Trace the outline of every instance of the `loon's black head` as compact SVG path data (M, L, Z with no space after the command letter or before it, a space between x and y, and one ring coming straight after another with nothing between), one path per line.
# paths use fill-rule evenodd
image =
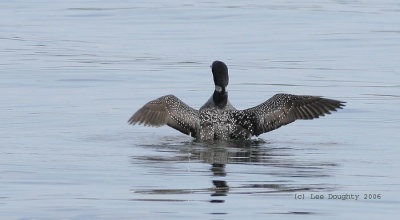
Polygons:
M226 65L221 61L214 61L211 66L214 80L215 85L220 87L224 89L224 91L229 82L228 69Z

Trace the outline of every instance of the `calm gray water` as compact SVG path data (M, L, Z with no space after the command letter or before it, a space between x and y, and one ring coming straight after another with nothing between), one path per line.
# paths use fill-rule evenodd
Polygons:
M395 0L373 1L181 1L173 0L153 1L49 1L0 1L0 214L2 219L293 219L398 219L400 200L400 154L399 143L400 113L400 3ZM242 109L257 105L278 92L326 96L348 102L345 109L318 120L296 122L261 136L246 144L232 143L202 144L168 127L154 128L127 125L128 118L146 102L166 94L174 94L193 107L199 108L210 96L214 89L209 64L218 59L225 61L230 69L230 100L237 108ZM359 195L359 199L331 199L330 195ZM311 199L317 195L323 195L324 199Z

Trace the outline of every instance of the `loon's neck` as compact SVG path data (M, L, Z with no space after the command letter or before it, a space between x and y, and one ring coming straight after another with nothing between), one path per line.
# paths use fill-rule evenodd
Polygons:
M228 101L228 95L227 88L225 87L217 86L216 84L215 89L215 90L213 94L213 100L217 107L222 108L223 108L227 105Z

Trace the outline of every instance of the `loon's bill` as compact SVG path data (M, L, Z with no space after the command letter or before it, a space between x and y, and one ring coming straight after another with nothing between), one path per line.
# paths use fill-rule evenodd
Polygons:
M143 124L146 126L153 126L157 127L167 125L185 134L190 135L200 140L246 140L259 135L273 130L290 123L298 119L314 119L342 108L345 102L331 99L323 98L319 96L303 96L287 94L277 94L258 106L243 110L237 110L229 102L228 97L227 86L229 82L228 69L226 65L220 61L214 61L212 65L212 70L215 86L215 91L208 101L198 110L192 108L173 95L166 95L149 102L136 112L128 121L131 124Z

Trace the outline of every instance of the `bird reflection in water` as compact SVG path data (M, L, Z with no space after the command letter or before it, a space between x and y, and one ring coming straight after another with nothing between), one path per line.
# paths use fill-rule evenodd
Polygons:
M205 151L201 151L198 155L203 162L211 164L210 170L212 171L214 178L218 178L211 181L215 187L213 188L214 192L210 194L214 198L209 201L212 203L222 203L226 200L218 197L227 196L229 191L229 187L226 181L219 179L220 178L226 177L227 174L225 168L228 163L234 159L236 163L244 159L248 161L246 158L250 157L249 151L244 151L248 153L243 153L241 150L247 145L250 146L252 141L244 141L242 142L213 142L207 145ZM229 148L237 148L236 150L230 154ZM240 151L236 151L238 148Z
M171 194L175 195L199 193L210 193L211 198L208 202L215 203L223 203L229 194L251 194L258 193L269 194L273 193L290 194L301 191L330 191L335 187L324 183L296 184L296 178L313 178L330 177L330 167L336 166L336 164L319 160L309 161L301 161L294 158L297 150L306 146L297 146L297 149L290 147L290 143L279 144L267 142L261 139L256 140L240 142L225 142L199 143L191 141L179 142L168 140L166 143L142 146L147 150L151 148L160 153L158 156L141 156L133 157L133 163L145 164L155 166L159 172L165 175L165 173L177 172L181 175L186 172L179 168L173 171L165 167L165 163L178 162L176 163L188 162L194 164L199 162L206 163L211 165L210 170L212 174L212 188L191 189L189 185L188 189L152 189L136 191L134 193L149 194ZM254 166L244 170L239 170L234 174L242 174L239 176L246 176L246 179L239 179L235 181L235 185L231 187L227 181L228 175L226 168L229 164ZM195 171L190 171L192 177ZM204 175L202 170L200 175Z
M222 196L226 196L229 191L229 187L226 182L225 180L213 180L212 182L215 188L215 193L212 193L211 196L215 197ZM211 171L212 171L214 176L219 177L226 177L225 164L216 163L212 163L212 166ZM213 199L209 202L216 203L224 202L224 200L218 199Z

